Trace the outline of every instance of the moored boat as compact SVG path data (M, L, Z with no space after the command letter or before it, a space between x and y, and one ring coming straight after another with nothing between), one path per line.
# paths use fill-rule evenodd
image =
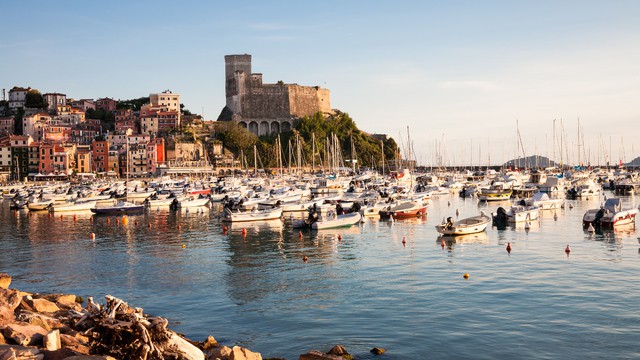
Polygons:
M116 204L108 206L96 206L90 209L93 213L101 215L131 214L136 214L144 212L144 204L136 204L123 201L118 201Z
M405 201L394 205L390 205L385 209L379 211L379 216L383 219L393 216L394 219L398 219L413 218L423 216L425 216L427 212L427 207L422 202L412 201Z
M258 221L278 219L282 217L282 208L278 208L261 210L245 211L233 210L227 207L224 208L222 215L222 221L227 222L243 222Z
M463 219L453 222L451 217L446 221L435 226L436 230L441 234L446 235L466 235L485 231L487 225L491 222L491 218L482 211L480 215L479 215Z
M616 226L633 225L635 226L635 218L639 209L633 208L622 210L621 200L618 198L609 198L600 209L591 209L586 211L583 217L583 227L587 228L591 225L595 228L612 228Z

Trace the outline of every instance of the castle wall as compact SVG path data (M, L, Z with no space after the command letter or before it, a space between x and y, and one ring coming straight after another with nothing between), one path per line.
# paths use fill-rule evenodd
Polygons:
M275 84L265 84L260 87L254 87L248 88L245 96L243 96L241 103L242 108L241 115L243 118L258 119L267 119L290 118L289 98L286 86Z
M293 84L295 85L288 85L289 94L290 114L296 117L311 116L319 111L325 113L330 112L330 95L329 90L316 87L302 86Z

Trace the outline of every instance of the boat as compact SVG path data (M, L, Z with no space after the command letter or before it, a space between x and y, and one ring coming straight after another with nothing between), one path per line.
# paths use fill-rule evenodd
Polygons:
M443 235L465 235L477 233L484 231L492 219L482 211L480 215L479 215L463 219L453 222L451 217L442 223L435 226L436 230Z
M547 193L542 192L538 192L533 194L531 198L525 200L525 204L529 206L536 206L540 208L540 210L554 210L562 208L564 204L565 200L563 199L551 199Z
M600 209L591 209L586 211L583 217L583 227L587 228L591 225L595 228L613 228L617 226L631 225L635 225L635 218L639 209L633 208L622 210L620 198L609 198Z
M387 206L385 209L379 211L380 219L386 219L392 216L395 219L402 219L420 217L426 215L427 211L427 207L422 202L412 201L406 201Z
M170 206L171 210L185 209L199 207L203 207L208 205L210 200L208 197L199 197L195 198L174 198Z
M90 209L93 213L101 215L131 214L139 214L143 212L145 205L143 204L136 204L120 200L116 203L112 205L108 206L97 206Z
M539 218L539 212L540 208L536 206L517 205L513 205L507 210L501 207L498 208L496 213L492 213L493 225L500 226L509 223L530 222Z
M362 218L361 212L357 211L339 214L338 215L333 205L327 205L318 207L315 206L309 209L310 214L307 220L297 220L293 222L293 228L309 228L315 230L319 230L350 226L359 223Z
M50 207L50 211L55 212L73 212L88 211L95 207L97 203L96 201L71 201L67 202L54 204Z
M503 185L495 185L487 188L480 188L478 195L478 199L481 201L498 201L509 200L513 192L513 190L509 188L506 189L501 186Z
M31 211L38 211L47 210L53 205L54 201L53 199L44 199L40 197L38 197L32 196L28 198L27 204L27 208Z
M282 214L282 208L279 207L271 209L246 211L234 210L228 207L225 207L222 214L222 221L227 222L246 222L255 221L272 220L281 218Z

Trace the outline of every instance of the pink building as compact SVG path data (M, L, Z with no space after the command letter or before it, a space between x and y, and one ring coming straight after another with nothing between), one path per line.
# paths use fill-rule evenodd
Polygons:
M0 137L2 137L14 134L15 124L15 120L13 116L9 116L11 117L0 117Z
M114 100L110 98L102 98L96 100L96 108L104 110L109 112L113 112L116 110L117 106L117 101Z

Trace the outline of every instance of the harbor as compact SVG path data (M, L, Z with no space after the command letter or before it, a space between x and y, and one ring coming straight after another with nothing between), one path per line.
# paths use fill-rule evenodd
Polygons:
M211 190L208 205L186 209L147 206L140 215L98 215L88 211L65 213L10 208L10 200L5 200L0 211L2 238L0 261L16 287L25 291L75 294L99 299L108 293L145 309L145 313L166 317L170 328L198 342L212 334L221 345L246 347L267 357L294 359L314 348L323 351L342 343L356 359L377 358L369 351L376 346L387 350L381 358L404 359L426 356L440 358L514 357L527 358L629 357L635 354L635 336L638 295L633 290L640 252L635 224L590 230L583 226L583 215L616 197L624 209L637 208L636 195L618 195L604 188L597 195L566 199L563 193L550 196L563 199L560 207L540 211L536 220L508 223L503 227L491 224L482 232L459 236L443 236L435 229L449 217L459 220L510 208L521 200L480 201L478 195L460 196L471 184L441 179L430 187L416 185L424 175L407 172L402 177L345 177L337 194L322 203L335 209L337 198L352 204L359 197L385 202L394 197L414 199L420 193L427 209L426 214L401 219L364 216L356 224L323 230L294 228L294 223L308 219L309 211L286 212L274 221L225 222L223 198L243 195L251 213L251 197L285 196L309 190L298 201L309 201L309 195L328 183L317 179L305 185L301 178L280 179L255 176L216 178L211 181L177 179L181 195L203 187ZM480 179L481 188L516 176L512 173ZM159 179L148 188L163 182Z

